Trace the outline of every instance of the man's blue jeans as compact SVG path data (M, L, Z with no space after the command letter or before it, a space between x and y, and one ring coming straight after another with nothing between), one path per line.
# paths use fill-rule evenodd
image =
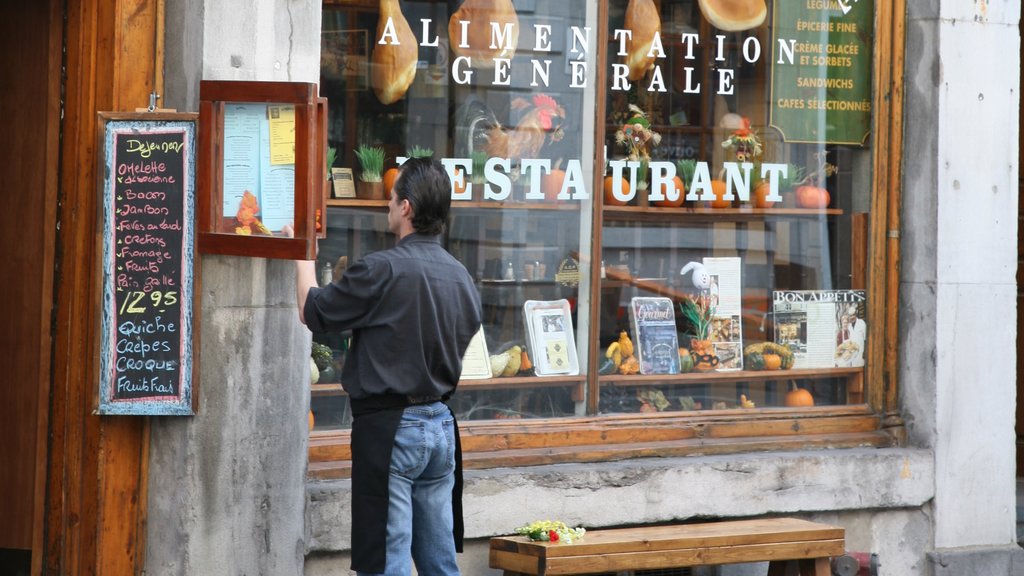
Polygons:
M455 455L454 421L449 409L444 403L438 402L432 404L408 407L404 411L396 436L391 459L389 483L389 507L387 525L387 545L386 576L411 576L410 553L420 576L447 576L459 574L452 531L453 523L451 500L454 483Z

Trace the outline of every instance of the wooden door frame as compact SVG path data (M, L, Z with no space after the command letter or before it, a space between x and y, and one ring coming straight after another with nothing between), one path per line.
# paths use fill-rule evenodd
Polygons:
M99 256L95 134L97 111L128 111L149 105L149 93L162 90L162 36L164 0L84 0L66 3L63 26L66 75L60 149L59 183L60 191L56 302L51 389L45 405L49 406L49 453L46 463L46 503L40 510L43 520L33 561L32 574L90 575L101 574L140 574L145 561L149 420L143 417L102 417L92 414L96 404L98 369L96 340L99 296L97 278Z

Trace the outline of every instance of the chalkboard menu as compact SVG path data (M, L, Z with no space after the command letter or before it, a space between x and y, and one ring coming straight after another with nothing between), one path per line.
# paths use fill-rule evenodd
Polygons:
M132 114L101 113L99 118L101 146L102 226L102 247L103 253L99 414L192 415L192 392L193 342L193 284L196 115L189 114L144 113Z

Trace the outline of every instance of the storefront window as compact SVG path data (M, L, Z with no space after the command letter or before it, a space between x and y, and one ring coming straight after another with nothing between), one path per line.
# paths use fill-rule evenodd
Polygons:
M786 1L634 0L547 2L505 0L338 2L324 3L320 94L328 98L331 189L318 265L324 283L338 277L352 260L394 244L386 229L384 195L402 158L428 153L445 161L453 180L453 210L444 245L470 269L482 296L488 373L466 374L451 404L462 422L497 425L511 419L545 430L558 445L605 442L613 436L566 433L576 423L592 426L674 413L680 419L719 414L768 419L782 414L830 416L840 407L864 406L867 354L869 233L873 177L873 66L875 7L871 0ZM347 334L315 334L314 352L323 368L312 392L317 432L344 431L351 423L339 377L347 345ZM493 442L468 442L468 449L497 450L513 441L507 436Z

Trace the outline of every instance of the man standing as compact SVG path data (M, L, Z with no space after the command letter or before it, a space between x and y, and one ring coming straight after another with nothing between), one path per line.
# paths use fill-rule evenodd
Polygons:
M297 300L300 320L313 331L353 331L352 343L341 375L352 409L352 567L359 574L410 575L410 554L420 574L443 576L459 574L454 554L461 549L461 461L454 417L444 401L453 393L460 377L463 355L482 322L479 296L468 270L440 245L451 203L451 183L440 162L425 157L406 161L388 202L388 228L399 240L394 248L370 254L348 267L339 281L317 289L313 261L297 261Z

